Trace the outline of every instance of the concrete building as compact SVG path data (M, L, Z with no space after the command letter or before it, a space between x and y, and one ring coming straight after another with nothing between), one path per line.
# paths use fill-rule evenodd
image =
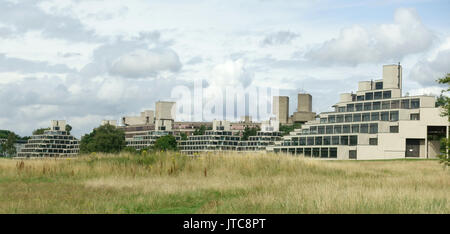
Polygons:
M155 119L157 120L161 119L166 120L175 120L176 107L176 103L175 102L159 101L155 103Z
M153 110L146 110L143 112L141 112L140 116L128 116L122 117L122 123L124 126L139 125L143 125L154 124L155 120L155 115Z
M45 130L43 135L33 135L24 146L17 155L17 157L69 157L76 156L79 152L79 141L74 137L70 135L65 130L66 125L66 121L62 120L52 120L51 123L50 130Z
M275 115L277 120L282 124L287 124L289 120L289 97L287 96L274 96L273 99L273 106L272 104L273 109L272 113Z
M435 158L439 151L439 138L448 137L449 125L447 117L440 117L441 108L435 108L435 96L412 96L406 97L402 96L402 69L400 65L384 65L383 70L383 78L375 81L363 81L358 83L358 90L355 94L351 93L340 94L340 101L334 105L335 111L321 113L317 119L310 121L303 125L301 129L297 129L289 135L284 137L273 146L266 147L270 151L303 155L307 157L313 157L343 159L386 159L409 158Z
M291 115L292 122L297 123L303 123L315 119L316 113L312 111L312 97L310 94L304 93L299 93L298 96L298 100L297 111L293 113L292 117Z
M109 125L108 124L113 126L117 126L117 121L115 120L102 120L101 125L101 126L105 125Z
M164 120L158 119L160 120L156 120L155 129L150 130L146 131L140 131L139 134L132 135L131 137L126 135L125 137L126 145L134 148L137 150L141 150L145 148L149 148L153 146L157 139L162 136L169 135L174 135L174 132L172 130L173 120ZM178 140L182 139L178 136L174 136Z

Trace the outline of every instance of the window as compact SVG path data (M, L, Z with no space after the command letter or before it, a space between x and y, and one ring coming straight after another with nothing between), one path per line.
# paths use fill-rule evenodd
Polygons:
M320 118L320 123L327 123L327 118Z
M304 137L300 137L299 140L299 145L306 145L306 138Z
M394 100L396 101L391 101L391 109L398 109L399 107L399 100Z
M314 145L314 137L307 137L307 145Z
M411 99L411 109L416 109L420 107L420 99Z
M305 148L304 151L304 155L310 157L311 155L311 148Z
M337 158L337 148L330 148L329 155L330 158Z
M359 95L361 96L357 96L357 101L364 101L364 95Z
M364 110L366 111L370 111L372 108L372 103L368 102L366 103L364 103Z
M360 133L368 133L368 124L361 124L360 129Z
M352 122L352 116L350 113L349 115L345 115L345 122Z
M373 100L373 93L369 92L370 93L366 93L365 96L365 100Z
M391 98L391 91L384 91L383 94L383 99L387 99Z
M390 102L388 101L383 101L382 104L382 109L390 109Z
M332 136L332 145L339 145L339 136Z
M313 153L312 151L313 157L319 157L320 151L320 149L318 148L313 148Z
M326 126L326 134L333 134L333 126L329 125L331 126Z
M399 127L397 126L390 126L390 133L398 133L399 131Z
M373 108L371 109L376 110L380 110L381 106L381 102L374 102L373 104Z
M379 112L372 112L371 115L371 121L378 121L379 119Z
M310 134L317 134L317 126L311 126L310 129Z
M322 145L322 137L315 137L315 145Z
M389 112L381 112L381 121L389 121Z
M401 108L404 109L409 109L409 101L411 100L407 99L405 100L401 100Z
M342 126L341 125L338 125L334 126L334 132L335 134L339 134L342 133Z
M329 123L335 123L336 119L334 115L330 115L328 118Z
M319 126L318 129L318 134L325 134L325 127L323 126Z
M355 135L353 136L351 136L349 137L350 141L349 140L350 145L353 145L351 146L356 145L357 145L357 136Z
M341 145L348 145L348 136L342 136L340 137L341 141Z
M331 141L331 137L330 136L326 136L324 137L323 138L323 145L330 145Z
M359 133L359 125L352 125L352 133Z
M375 89L379 90L377 89L383 89L383 82L376 82L375 85Z
M382 99L382 92L375 92L374 94L374 98L375 100Z
M370 130L369 131L371 134L378 133L378 124L374 123L376 124L370 124L369 127L370 125Z
M398 121L399 119L399 112L397 111L391 111L390 114L390 121Z
M337 123L342 123L344 119L344 116L342 115L337 115L336 120Z
M362 116L362 121L370 121L370 113L363 113Z
M350 133L350 125L343 125L343 133Z
M362 111L363 109L363 104L361 103L357 103L355 106L356 111Z
M328 156L328 148L321 148L321 153L320 157L323 158L327 158Z
M357 159L357 151L355 150L349 150L349 159Z
M354 104L347 104L347 112L353 112L354 110Z
M360 122L361 120L361 114L353 114L353 121L356 122Z
M410 120L420 120L420 114L418 113L414 114L410 114Z
M369 145L378 145L378 138L369 138Z
M338 107L338 112L345 112L345 107Z

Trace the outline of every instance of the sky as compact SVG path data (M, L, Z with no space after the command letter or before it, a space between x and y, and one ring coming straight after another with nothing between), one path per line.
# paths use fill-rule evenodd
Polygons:
M166 0L162 1L76 0L0 0L0 129L11 130L22 136L31 134L34 129L49 126L50 120L64 119L73 127L72 134L79 137L92 131L104 119L120 120L122 116L137 115L145 109L154 109L157 100L172 100L171 93L176 86L192 88L196 81L203 80L206 88L213 97L217 89L227 86L279 88L281 95L290 95L290 113L296 110L298 92L307 92L313 96L313 111L318 113L332 110L331 106L337 102L340 93L356 91L358 81L381 79L383 65L401 63L403 70L403 94L416 95L439 95L443 87L436 84L436 79L450 71L450 1L444 0L341 1L321 0Z

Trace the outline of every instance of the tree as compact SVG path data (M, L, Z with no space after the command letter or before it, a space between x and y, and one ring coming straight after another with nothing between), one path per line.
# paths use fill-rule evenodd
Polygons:
M17 138L15 133L11 132L8 135L7 139L2 145L1 143L1 148L2 154L6 154L8 156L12 156L16 154L16 150L15 145Z
M72 126L68 124L66 124L65 128L65 132L66 131L69 136L72 129Z
M450 90L450 73L449 73L444 77L439 79L436 81L440 84L445 84L447 85L447 89L442 90L441 93L440 98L439 96L436 104L440 106L444 109L442 113L441 114L442 116L446 116L448 117L448 121L450 121L450 98L442 94L445 92L449 92ZM450 164L450 159L449 152L450 140L447 138L443 138L441 141L441 155L439 156L440 160L440 164L441 162L447 168Z
M261 130L260 129L256 127L249 128L247 125L244 130L242 140L248 140L249 136L255 136L257 135L257 131Z
M40 135L45 134L43 133L47 130L50 130L50 128L40 128L35 130L31 133L34 135Z
M172 135L164 135L166 136L159 137L155 142L152 149L157 150L169 151L168 150L174 151L178 150L177 143L177 142L174 136Z
M187 134L183 132L180 133L181 140L188 140Z
M281 131L283 136L287 135L295 129L297 129L301 128L302 124L300 123L295 123L291 125L282 125L280 122L279 131Z
M80 142L80 152L83 153L99 152L110 153L116 153L121 151L126 145L125 138L125 134L123 130L119 129L112 125L106 124L94 129L90 134L85 134L82 138Z
M204 135L206 130L206 126L205 125L201 125L200 128L196 129L195 130L193 133L193 135Z

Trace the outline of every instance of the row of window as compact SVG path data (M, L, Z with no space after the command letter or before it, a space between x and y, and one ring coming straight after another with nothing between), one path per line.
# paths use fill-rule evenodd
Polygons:
M359 95L353 98L352 97L352 101L365 101L383 99L388 99L392 97L391 91L378 91L374 92L367 92L363 95Z
M358 139L357 135L346 135L342 136L328 136L306 137L301 137L297 138L298 140L294 139L290 141L286 141L282 142L282 146L294 146L315 145L348 145L353 146L358 144Z
M309 132L307 128L302 130L302 134L330 134L351 133L372 133L370 134L378 133L378 124L376 123L372 123L370 124L366 124L340 125L318 126L314 126L310 127Z
M399 119L399 111L386 111L384 112L377 112L357 113L353 114L337 115L328 115L330 116L324 118L320 118L320 123L338 123L349 122L353 122L380 121L398 121Z
M416 109L420 107L420 99L416 98L417 99L410 99L396 100L386 101L370 102L358 103L346 104L348 105L342 107L338 107L337 112L343 112L366 111L374 110L387 109Z
M274 152L279 153L277 152L288 153L295 155L303 155L307 157L311 157L332 158L337 158L337 148L286 148L282 148L278 149L276 148L275 147Z

